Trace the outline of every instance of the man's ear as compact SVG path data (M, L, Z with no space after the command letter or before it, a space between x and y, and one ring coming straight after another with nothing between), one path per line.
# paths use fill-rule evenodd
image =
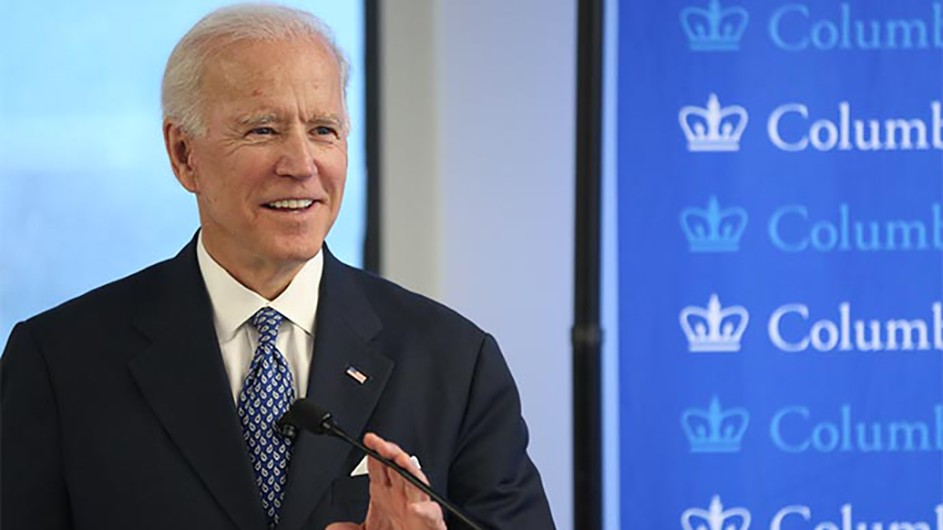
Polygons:
M197 193L199 188L195 174L192 158L192 148L193 138L178 125L166 119L163 124L163 132L166 148L174 174L184 188L193 193Z

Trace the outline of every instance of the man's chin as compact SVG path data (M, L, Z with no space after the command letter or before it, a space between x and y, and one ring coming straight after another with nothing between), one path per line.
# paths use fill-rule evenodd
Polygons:
M294 264L302 264L314 258L320 251L322 247L323 240L319 239L312 243L312 238L308 238L303 241L285 242L272 249L271 256L273 261L281 262L287 265Z

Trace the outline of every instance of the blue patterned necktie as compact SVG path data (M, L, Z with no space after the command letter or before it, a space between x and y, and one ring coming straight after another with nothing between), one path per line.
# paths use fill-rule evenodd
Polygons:
M292 375L286 360L276 346L278 328L284 317L271 307L263 307L252 317L251 323L259 332L259 342L239 396L237 409L259 490L263 509L268 519L269 528L275 528L278 523L291 451L292 440L281 435L274 424L288 409L294 398Z

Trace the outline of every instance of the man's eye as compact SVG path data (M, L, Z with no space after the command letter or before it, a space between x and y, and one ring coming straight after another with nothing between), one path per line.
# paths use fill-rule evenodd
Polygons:
M275 130L270 127L257 127L250 130L248 134L257 135L270 135L275 134Z
M335 132L333 128L326 126L319 126L314 129L315 134L320 135L335 135Z

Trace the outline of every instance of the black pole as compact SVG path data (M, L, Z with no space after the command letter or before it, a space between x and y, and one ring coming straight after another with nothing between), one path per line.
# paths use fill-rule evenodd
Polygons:
M365 131L366 167L367 178L366 187L366 226L364 240L364 258L363 269L379 274L381 264L380 247L380 191L381 186L380 173L381 150L380 133L381 62L380 53L380 8L378 0L365 0L365 56L364 60L365 72L365 113L366 127Z
M600 322L600 194L602 147L603 49L604 0L579 0L578 9L576 167L576 194L574 326L572 332L573 356L573 422L574 528L581 530L600 530L602 526L601 333Z

